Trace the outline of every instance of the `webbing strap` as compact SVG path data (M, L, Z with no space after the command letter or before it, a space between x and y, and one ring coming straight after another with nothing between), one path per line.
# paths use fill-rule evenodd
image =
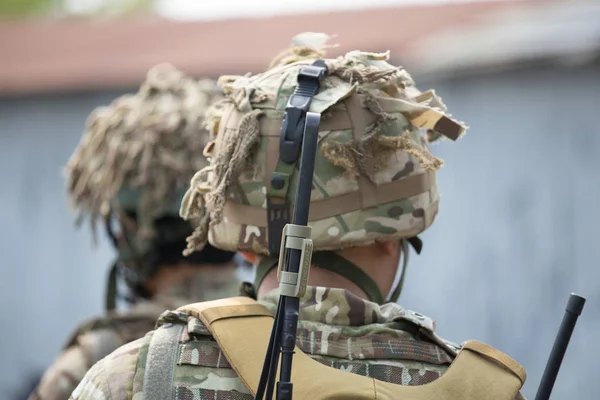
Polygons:
M275 169L271 175L270 185L267 185L268 189L267 202L267 237L270 254L276 254L281 243L281 233L285 225L290 221L290 203L289 192L291 185L292 178L295 172L295 164L288 164L279 159Z
M155 330L149 345L145 371L144 375L143 392L142 400L163 400L172 398L173 392L174 368L177 362L177 358L179 346L179 339L187 325L174 324Z
M363 174L359 174L358 181L361 206L361 209L366 209L377 206L379 202L377 195L377 185L369 178L374 172L374 163L373 154L363 154L361 158L364 165L369 176ZM349 117L351 121L353 138L354 142L358 142L363 136L367 134L368 122L365 115L365 110L360 99L356 96L350 96L345 101Z
M417 103L431 98L431 94L423 93L417 102L409 100L387 97L376 97L382 112L389 113L401 113L406 116L413 125L426 129L431 129L455 141L465 132L466 128L463 124L456 121L446 115L440 110L432 104L432 107ZM345 110L329 110L328 115L323 118L320 129L323 131L353 129L353 122L349 113ZM261 118L260 125L260 131L263 136L279 136L283 117L270 116L267 118ZM367 113L363 112L367 124L373 123L377 117L371 113ZM357 98L361 104L367 96L354 93L352 97Z
M110 269L105 296L105 311L111 311L116 308L117 288L118 261L115 261Z
M386 301L374 281L363 271L352 263L340 256L332 252L315 252L312 257L312 264L339 274L350 280L360 288L368 295L370 300L382 304ZM422 249L422 241L416 236L409 239L405 239L401 241L403 254L402 269L399 282L390 295L389 301L393 302L397 302L400 296L404 282L409 259L409 245L413 247L419 255ZM255 290L257 290L267 274L277 266L278 259L273 257L263 257L257 265L254 283ZM322 253L333 254L334 256L326 256ZM381 302L374 300L381 296Z
M402 250L402 255L403 259L401 268L402 268L400 279L396 287L393 291L389 299L392 302L396 303L400 296L403 287L405 276L406 271L409 259L409 240L401 240Z
M385 298L374 281L360 268L351 262L331 251L322 251L312 253L312 264L316 266L338 274L348 279L367 294L369 300L381 304L385 304ZM277 267L278 259L271 257L262 257L256 269L256 273L254 283L255 290L257 290L267 274L273 269Z
M258 289L265 277L270 271L278 266L278 258L273 257L263 256L259 262L256 268L254 283L254 288L257 293Z
M324 269L331 271L345 277L365 292L371 301L381 304L385 304L385 299L378 286L371 277L356 265L339 255L333 252L327 251L313 253L312 260L312 264Z
M436 176L434 171L428 171L376 186L369 186L369 196L375 196L378 205L395 201L401 198L407 198L418 195L427 191L436 184ZM311 201L311 208L309 214L309 221L316 221L356 211L363 210L364 201L363 196L366 192L351 192L342 195ZM265 216L265 208L237 203L229 199L225 202L224 214L228 220L238 224L244 224L259 227L267 227Z

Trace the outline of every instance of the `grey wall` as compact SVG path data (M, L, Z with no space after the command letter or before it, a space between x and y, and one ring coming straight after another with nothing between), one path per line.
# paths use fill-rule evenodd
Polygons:
M597 339L600 274L595 263L600 257L599 235L600 171L600 129L594 119L599 104L600 68L589 68L557 71L526 71L418 85L423 89L435 87L449 106L452 113L472 126L469 134L457 143L446 142L432 149L447 162L439 176L442 196L441 209L436 223L424 236L424 254L412 259L401 304L437 319L439 334L456 342L474 338L492 344L520 361L530 373L525 394L532 399L570 291L576 291L588 297L588 304L573 337L553 398L592 399L600 390L600 383L595 378L600 350ZM0 272L0 299L4 314L0 345L0 395L24 381L28 372L48 366L72 328L83 318L101 311L104 281L111 252L106 244L93 251L88 230L74 231L72 214L66 209L60 170L79 140L85 118L94 106L108 103L117 93L0 101L0 167L4 174L0 192L1 250L3 266Z
M55 356L78 321L102 311L105 275L113 253L104 240L98 248L93 248L90 232L87 226L77 231L74 226L75 215L67 209L62 168L78 142L87 116L93 107L106 103L118 94L99 95L83 95L12 100L0 100L0 170L2 174L0 189L0 263L0 303L3 312L0 334L0 398L5 399L12 390L26 384L29 375L44 370Z
M407 286L400 302L436 319L439 333L449 340L459 342L475 338L495 346L521 362L529 372L524 394L533 399L569 294L574 291L587 297L587 305L575 331L555 388L554 399L578 398L587 399L597 398L600 388L596 374L600 365L598 334L600 330L600 271L598 267L600 256L600 127L596 120L600 104L600 67L558 71L524 71L484 77L474 77L439 83L422 83L421 90L435 87L455 117L468 123L470 130L462 140L433 146L434 153L446 161L439 175L441 202L437 221L423 236L425 243L423 255L414 257L407 278Z

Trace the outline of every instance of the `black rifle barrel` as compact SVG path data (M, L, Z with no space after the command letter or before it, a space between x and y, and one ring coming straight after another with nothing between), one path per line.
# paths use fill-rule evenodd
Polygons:
M308 222L312 189L314 169L317 149L320 114L307 113L298 175L298 181L292 223L296 225L308 226ZM282 330L280 380L277 384L277 400L292 400L293 383L291 381L292 362L296 340L300 298L283 296L284 317ZM289 256L287 260L287 270L293 272L299 272L301 251L294 249L290 249Z
M557 335L536 395L535 400L549 400L567 348L578 318L581 314L586 301L584 297L572 293L569 298L566 307L564 316Z
M317 94L322 79L327 75L328 69L323 60L316 60L312 65L301 68L298 77L298 84L288 102L280 134L279 159L289 165L297 165L299 161L292 225L308 227L311 196L321 114L308 111L313 97ZM300 297L304 290L305 280L301 283L297 279L292 296L289 290L281 293L268 347L258 387L254 400L263 400L266 391L267 399L271 400L276 376L276 369L281 353L280 375L276 395L276 400L292 400L293 386L291 379L293 357L296 342ZM286 273L299 274L303 253L306 249L289 248L281 254L276 246L283 246L281 240L277 240L277 224L273 223L268 225L269 237L269 253L279 254L280 263L285 263L286 269L280 268ZM268 222L277 221L280 225L286 217L268 218Z

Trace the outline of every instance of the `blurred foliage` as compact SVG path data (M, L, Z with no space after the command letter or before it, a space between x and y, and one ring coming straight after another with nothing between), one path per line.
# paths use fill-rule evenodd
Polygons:
M0 0L0 15L5 16L21 16L33 14L46 12L52 9L52 2L47 0Z
M121 15L134 14L140 12L151 10L153 9L154 1L152 0L104 0L101 5L90 12L93 15Z
M120 16L153 10L154 0L95 0L91 1L87 0L0 0L0 16L7 17L21 17L40 14L59 16L78 15L101 16L99 15L114 16Z

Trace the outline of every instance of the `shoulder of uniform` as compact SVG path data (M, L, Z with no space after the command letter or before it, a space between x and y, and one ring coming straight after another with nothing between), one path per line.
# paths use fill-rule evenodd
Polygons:
M65 344L64 349L66 349L77 344L79 338L83 335L95 329L104 322L104 316L99 316L86 320L79 324L73 331L69 337Z
M240 306L249 306L248 312L253 315L267 313L269 311L254 300L244 297L237 297L185 305L174 311L166 311L159 317L156 330L159 334L152 338L144 351L145 355L140 356L143 364L145 356L151 354L156 346L162 347L168 343L178 342L177 351L177 365L194 365L215 368L231 368L216 341L212 339L212 334L200 318L216 318L223 313L230 316L231 306L236 305L239 312ZM181 329L171 330L175 325L179 325ZM174 335L166 334L166 330L170 330Z
M188 325L186 330L189 335L212 336L210 332L198 317L186 312L178 310L169 310L162 313L158 319L157 324L157 329L170 324L177 324Z
M108 386L107 373L108 370L105 366L105 360L101 360L101 361L93 365L84 376L70 396L68 400L113 400Z
M461 344L460 345L454 342L446 340L447 339L440 338L443 342L445 344L457 353L462 349L464 342Z
M210 315L209 319L214 318L218 319L224 317L228 318L234 315L238 316L253 315L272 315L265 307L252 298L245 296L233 297L184 305L173 311L166 311L158 318L157 327L162 326L168 323L175 324L187 324L187 329L188 333L198 335L212 335L201 320L202 315L206 316ZM233 314L231 310L236 310Z
M175 356L177 365L196 367L202 367L203 371L193 371L194 379L198 379L201 374L208 373L206 369L215 368L222 370L231 370L229 362L210 332L199 318L190 314L194 311L190 309L190 313L183 311L165 311L159 319L158 326L155 331L158 335L148 340L148 345L142 351L139 365L144 368L155 348L175 346L176 350ZM235 378L235 373L229 372L221 372L221 378ZM174 336L165 333L167 329L176 332ZM172 330L175 325L179 325L180 329ZM183 375L192 371L183 370Z
M122 340L115 346L115 348L124 343L138 338L155 327L156 320L164 310L164 308L150 302L143 302L145 303L123 312L110 312L103 315L92 318L80 323L69 337L64 347L65 349L78 344L81 342L82 337L90 338L109 335L122 336Z
M80 346L74 346L62 351L52 364L44 373L30 399L62 399L67 398L84 376L86 372L92 365L84 351Z
M151 337L153 332L149 332L146 336L125 344L95 364L87 373L73 393L71 398L75 400L93 399L94 400L121 400L130 399L131 396L139 358Z
M219 346L199 318L193 315L193 307L189 307L189 312L182 310L166 311L159 317L156 329L146 335L144 342L137 350L137 370L133 377L132 390L134 399L144 390L144 380L152 381L164 371L174 368L178 369L177 376L185 381L201 382L207 379L211 382L215 376L212 368L220 369L218 380L225 379L237 379L237 375L232 371L230 365ZM110 362L115 364L106 367L113 368L118 366L120 360L116 359ZM189 367L201 367L200 371ZM244 390L241 386L235 389Z
M402 308L400 305L394 303L390 306L399 309L390 311L394 316L394 321L406 321L418 327L419 331L422 335L442 348L452 356L456 356L459 351L461 350L462 346L442 338L435 333L436 323L433 319L421 313L415 311Z
M149 331L146 335L128 343L121 346L111 353L105 358L105 364L110 363L116 364L126 362L136 358L141 348L147 344L155 331Z
M399 313L398 319L402 319L410 322L420 327L432 332L435 332L436 325L435 321L431 318L425 315L418 312L412 310L402 309L402 312Z
M387 322L407 322L423 330L433 333L436 328L436 323L433 319L419 312L407 309L396 303L387 303L379 307L379 312L381 315L381 320Z

